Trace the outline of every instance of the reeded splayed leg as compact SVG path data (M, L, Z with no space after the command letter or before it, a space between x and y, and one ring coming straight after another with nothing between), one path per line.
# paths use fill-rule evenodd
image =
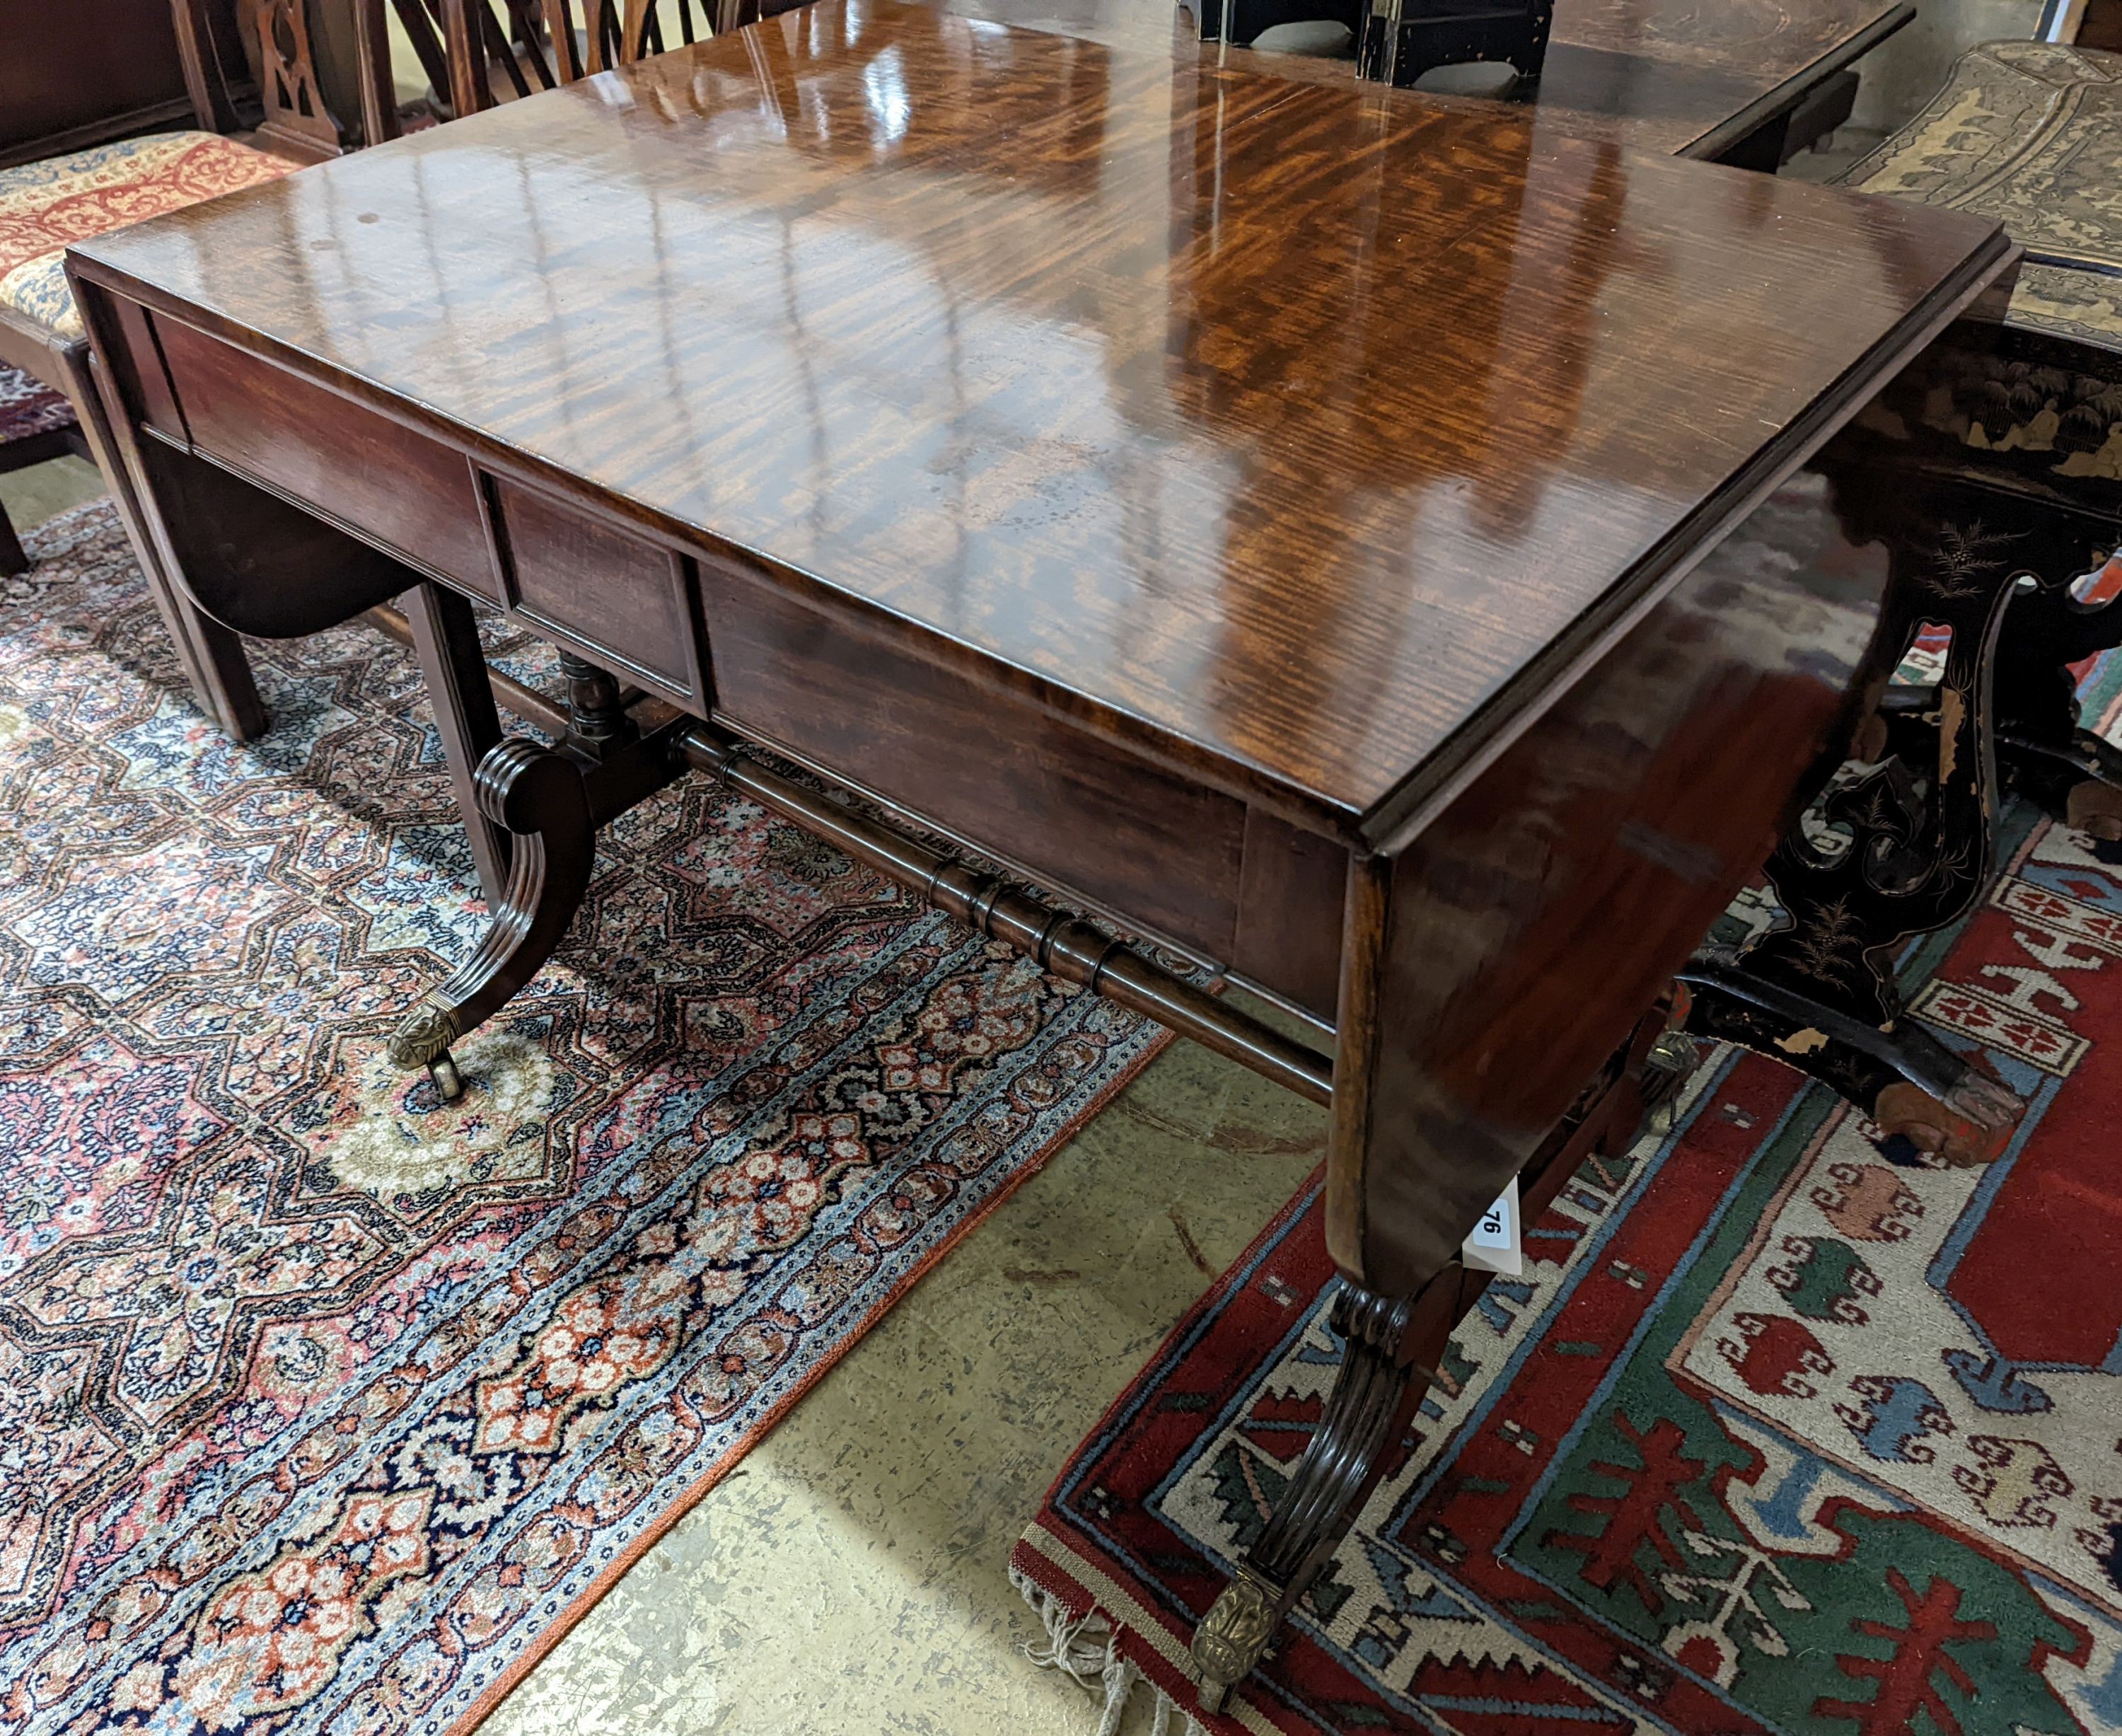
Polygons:
M1686 1030L1759 1050L1825 1083L1887 1130L1954 1164L1985 1163L2002 1153L2024 1109L2019 1099L1983 1069L1954 1053L1909 1016L1892 972L1904 943L1958 919L1979 896L1992 871L1998 785L1992 705L2000 640L2016 629L2018 604L2035 592L2023 561L2036 547L2032 524L1952 521L1950 496L1906 484L1890 492L1891 473L1868 472L1841 480L1837 495L1856 494L1858 515L1888 546L1892 581L1872 659L1878 692L1852 758L1814 810L1788 830L1765 868L1777 915L1769 930L1738 948L1704 954L1683 975L1694 993ZM1929 626L1951 632L1943 671L1935 685L1886 685Z
M1320 1425L1264 1529L1196 1630L1190 1649L1204 1710L1219 1712L1231 1692L1265 1655L1277 1628L1322 1572L1391 1465L1457 1324L1484 1291L1490 1275L1452 1260L1411 1298L1390 1298L1344 1280L1332 1304L1331 1324L1344 1342L1344 1357ZM1520 1175L1521 1221L1535 1220L1588 1159L1624 1153L1634 1144L1650 1111L1679 1089L1694 1057L1686 1041L1671 1028L1674 998L1662 995L1553 1130Z
M507 878L492 923L474 955L446 982L428 994L400 1024L389 1044L390 1060L406 1070L428 1066L446 1100L460 1091L451 1045L501 1008L545 963L568 926L590 881L596 828L581 767L570 759L526 740L512 738L493 748L479 763L474 780L479 812L511 834Z
M1345 1282L1332 1304L1332 1325L1344 1345L1341 1364L1320 1425L1262 1532L1195 1631L1190 1649L1203 1710L1221 1712L1231 1691L1262 1659L1278 1626L1325 1567L1386 1470L1393 1445L1403 1437L1457 1317L1463 1270L1454 1261L1414 1298L1390 1299Z

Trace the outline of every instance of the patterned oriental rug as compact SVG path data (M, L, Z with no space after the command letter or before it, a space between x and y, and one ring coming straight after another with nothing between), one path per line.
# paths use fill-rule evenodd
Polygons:
M1928 940L1904 962L1916 1013L1953 1045L1979 1048L2032 1106L2021 1137L1986 1170L1928 1169L1905 1140L1882 1141L1836 1098L1764 1058L1727 1052L1695 1075L1673 1135L1583 1170L1529 1234L1524 1278L1496 1280L1463 1327L1386 1482L1218 1732L1448 1732L1466 1736L1660 1731L1689 1736L2055 1736L2122 1729L2122 852L2012 811L1999 884L1956 934ZM1311 1192L1293 1203L1182 1323L1072 1458L1012 1557L1012 1576L1047 1623L1049 1660L1105 1692L1108 1732L1146 1677L1160 1731L1194 1701L1185 1665L1190 1630L1265 1518L1320 1415L1340 1355L1325 1320L1333 1279ZM2117 722L2113 674L2101 673L2087 716Z
M632 813L601 840L601 873L566 950L502 1018L459 1050L471 1088L450 1108L381 1058L394 1017L472 946L482 913L411 660L363 629L258 649L272 732L234 747L192 708L115 518L98 504L34 533L32 571L6 584L0 620L0 1732L439 1732L465 1729L920 1275L1149 1057L1155 1028L1056 985L800 834L697 780ZM499 647L532 673L528 641Z
M0 446L72 426L75 420L71 406L64 395L19 369L0 362Z

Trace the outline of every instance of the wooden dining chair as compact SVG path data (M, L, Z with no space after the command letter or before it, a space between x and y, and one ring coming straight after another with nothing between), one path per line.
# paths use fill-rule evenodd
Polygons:
M171 0L195 127L125 138L22 161L0 171L0 360L65 395L87 452L104 473L153 593L202 703L231 734L245 737L263 727L264 714L238 640L189 603L147 536L94 379L91 349L63 272L63 250L72 241L276 178L295 165L224 135L236 119L225 82L211 76L213 32L205 0Z
M334 113L325 95L326 84L347 82L321 77L306 15L308 6L323 0L255 0L264 67L262 134L298 153L317 158L400 136L406 130L471 113L757 21L764 0L351 0L354 56L358 63L359 112ZM428 96L408 107L396 102L391 27L394 18L428 85Z

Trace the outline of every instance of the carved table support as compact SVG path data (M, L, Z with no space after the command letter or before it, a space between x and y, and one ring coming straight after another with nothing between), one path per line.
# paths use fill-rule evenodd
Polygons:
M1453 1261L1414 1298L1389 1299L1344 1281L1332 1303L1331 1327L1344 1343L1341 1364L1319 1426L1263 1531L1195 1631L1190 1648L1204 1711L1221 1712L1229 1692L1262 1658L1278 1626L1321 1571L1385 1472L1392 1446L1403 1437L1459 1315L1464 1269Z
M1220 1713L1231 1691L1264 1656L1277 1628L1322 1572L1388 1468L1442 1359L1450 1335L1485 1289L1490 1276L1453 1260L1411 1298L1391 1299L1344 1280L1331 1305L1330 1323L1344 1344L1343 1359L1320 1424L1263 1530L1195 1631L1190 1650L1203 1711ZM1625 1151L1637 1139L1646 1113L1674 1089L1668 999L1661 999L1592 1082L1520 1177L1521 1222L1534 1220L1589 1157Z
M580 766L562 755L518 737L499 743L480 763L474 779L479 812L511 835L507 878L490 927L476 952L447 981L429 993L395 1032L388 1048L392 1062L406 1069L428 1067L446 1101L461 1090L450 1046L502 1006L544 965L568 927L589 882L595 831Z
M625 695L602 671L577 661L570 675L570 723L555 751L520 739L503 742L484 757L473 779L475 809L503 831L509 877L493 906L494 920L474 957L406 1017L390 1043L390 1058L405 1069L428 1066L446 1102L461 1089L449 1047L498 1009L542 966L564 933L587 887L596 830L693 766L712 773L727 786L829 842L984 934L1017 948L1051 972L1183 1034L1320 1104L1331 1098L1330 1059L1161 966L1091 923L1012 887L779 774L705 724L677 715L644 734L626 713Z
M2119 756L2082 737L2065 665L2122 639L2122 611L2079 603L2071 587L2099 550L2081 524L2064 526L2036 503L1981 500L1978 521L1956 483L1860 458L1837 475L1837 501L1853 542L1884 541L1890 580L1863 689L1871 700L1850 759L1807 819L1787 830L1767 868L1779 924L1734 954L1699 957L1684 971L1671 1026L1647 1021L1621 1068L1598 1083L1610 1107L1562 1130L1562 1149L1521 1172L1523 1218L1529 1222L1588 1152L1625 1149L1643 1110L1662 1124L1697 1055L1690 1033L1758 1048L1827 1083L1880 1123L1952 1162L1982 1162L2000 1153L2024 1108L2014 1094L1906 1017L1891 972L1905 941L1957 919L1980 894L1992 867L2003 755L2021 787L2036 795L2032 768L2050 767L2049 798L2075 822L2106 812ZM1347 1284L1332 1305L1344 1357L1322 1421L1267 1524L1195 1632L1191 1654L1204 1711L1222 1711L1232 1687L1258 1663L1385 1473L1451 1330L1488 1281L1454 1261L1407 1299ZM1928 625L1950 630L1944 671L1935 684L1888 685Z
M1876 704L1860 731L1853 757L1808 818L1788 830L1765 868L1778 916L1775 926L1735 956L1704 956L1682 975L1694 992L1685 1027L1692 1034L1758 1049L1826 1083L1877 1123L1951 1163L1983 1163L2001 1153L2024 1109L2017 1097L1908 1018L1892 973L1902 943L1959 919L1979 896L1992 867L1998 788L1993 700L2001 644L2017 630L2019 603L2036 593L2028 561L2041 559L2038 514L1954 522L1951 492L1863 470L1847 479L1854 516L1887 544L1891 583L1874 650ZM1928 625L1950 630L1944 671L1935 686L1885 686Z
M2085 601L2078 595L2122 540L2118 526L2050 512L2041 521L2047 545L2040 552L2037 588L2016 603L1997 657L1994 707L1999 765L2005 784L2063 822L2106 842L2122 841L2122 753L2082 726L2073 665L2122 644L2122 599Z
M610 673L573 653L562 651L557 659L568 686L568 704L571 719L568 734L569 744L591 757L601 760L617 749L638 740L642 732L628 712L624 692Z
M493 921L472 957L406 1016L390 1040L389 1055L402 1069L428 1068L445 1102L462 1091L451 1046L502 1007L545 963L564 934L589 885L596 828L680 775L683 768L671 744L682 723L675 719L646 737L625 709L623 693L608 674L577 657L563 654L561 663L569 681L568 725L557 749L520 738L501 741L480 759L470 781L474 843L482 819L495 839L480 863L506 864L506 879L492 903ZM474 632L468 641L415 615L433 693L437 670L465 676L480 709L490 713L493 701ZM466 709L451 690L438 696L446 735Z

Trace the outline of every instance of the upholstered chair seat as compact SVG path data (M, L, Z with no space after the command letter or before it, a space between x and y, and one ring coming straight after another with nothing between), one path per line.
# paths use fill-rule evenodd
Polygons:
M82 325L63 271L63 251L70 242L277 178L296 166L218 134L187 130L122 141L0 171L0 307L20 323L37 326L63 342L81 338Z

